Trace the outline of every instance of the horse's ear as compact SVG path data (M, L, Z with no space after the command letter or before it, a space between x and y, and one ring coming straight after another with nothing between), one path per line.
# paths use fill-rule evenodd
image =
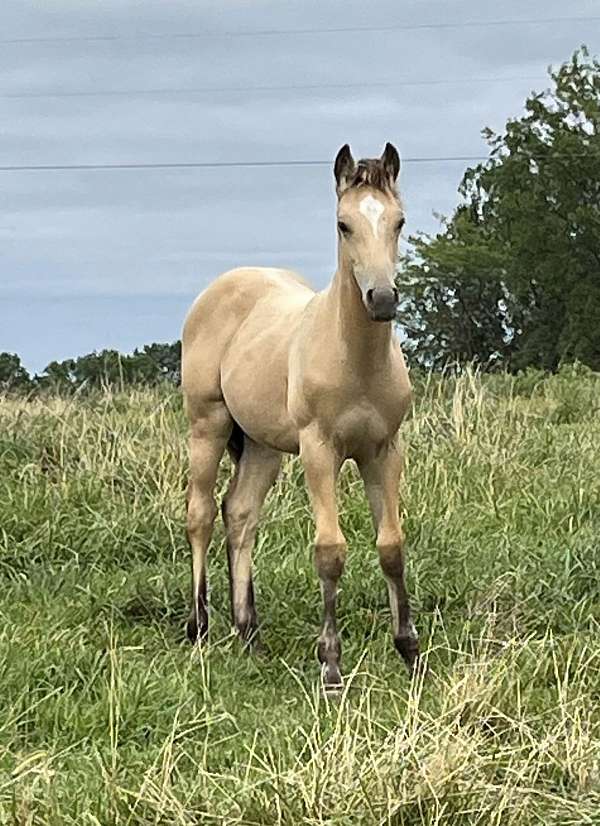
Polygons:
M400 157L398 151L389 141L386 145L381 157L382 164L391 184L394 185L397 179L400 169Z
M355 170L355 163L349 145L345 144L340 149L337 154L334 164L334 172L336 183L336 190L339 197L346 188Z

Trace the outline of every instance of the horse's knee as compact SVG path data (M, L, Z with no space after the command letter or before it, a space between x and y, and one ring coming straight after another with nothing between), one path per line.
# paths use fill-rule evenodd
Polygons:
M379 536L377 540L377 549L382 570L385 576L392 580L402 579L404 572L404 554L403 549L404 541L402 532L398 530Z
M347 546L344 536L340 533L334 536L319 536L315 544L315 563L318 575L322 579L335 580L339 579L343 572L347 553Z

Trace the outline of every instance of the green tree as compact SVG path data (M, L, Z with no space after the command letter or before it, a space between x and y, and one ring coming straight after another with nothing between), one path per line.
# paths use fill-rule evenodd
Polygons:
M415 240L415 254L405 263L398 283L405 298L402 319L408 335L404 348L424 366L438 368L450 362L475 362L487 367L505 360L511 347L512 335L519 309L499 274L502 270L502 260L479 227L473 223L467 209L463 206L457 209L451 222L433 240L423 237Z
M156 377L179 385L181 378L181 343L179 340L169 344L165 343L155 343L143 346L143 352L156 366L158 373Z
M126 383L126 377L123 363L126 358L115 349L106 349L97 353L95 352L77 358L74 362L73 373L77 387L85 386L89 388L108 387L118 387Z
M19 356L15 354L6 352L0 353L0 391L4 392L9 391L26 392L30 390L32 386L31 379L28 372L22 364Z
M409 318L408 347L422 363L439 364L452 359L474 359L485 364L502 363L513 369L533 366L554 370L561 361L580 360L594 369L600 369L600 65L583 47L551 76L554 88L527 98L524 116L509 120L502 135L484 131L491 150L489 160L466 171L460 189L462 203L435 238L413 238L413 251L399 273L399 285L405 297L404 315Z
M74 365L75 363L73 359L69 359L59 362L54 360L48 364L42 373L35 376L34 381L37 388L55 393L62 393L71 391L75 388Z
M169 344L154 343L135 350L132 354L122 354L112 348L86 354L75 359L68 359L60 362L54 361L47 365L43 373L34 379L38 388L56 393L67 393L77 390L95 389L106 387L119 388L136 385L154 385L163 382L180 383L181 342L177 341Z

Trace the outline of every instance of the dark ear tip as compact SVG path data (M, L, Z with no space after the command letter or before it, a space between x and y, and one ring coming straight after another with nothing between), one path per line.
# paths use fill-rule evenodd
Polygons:
M346 143L339 150L335 159L334 166L334 174L338 187L338 192L344 181L351 173L354 167L354 162L349 145Z
M395 146L389 142L387 142L381 159L391 178L395 180L399 174L400 168L400 156Z

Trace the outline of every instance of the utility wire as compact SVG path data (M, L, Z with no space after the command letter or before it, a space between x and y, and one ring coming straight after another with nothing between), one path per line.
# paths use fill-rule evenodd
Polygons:
M60 164L42 164L4 165L0 166L0 172L34 172L57 171L82 171L178 169L210 169L243 168L306 167L328 166L332 165L332 160L276 160L274 161L240 161L218 162L166 162L162 163L148 162ZM415 156L402 158L402 163L436 163L477 162L491 160L490 156L466 155L454 156ZM549 152L546 156L531 156L530 160L544 160L548 157L569 159L588 157L587 153L575 153L565 154Z
M93 97L175 96L222 93L236 93L316 90L338 90L368 88L392 88L399 87L497 83L501 82L540 81L540 76L496 76L498 77L439 78L416 80L350 82L346 83L292 84L257 86L223 86L188 88L164 88L109 90L88 90L27 92L0 92L0 99L80 98Z
M110 34L102 35L77 35L17 37L0 39L0 44L7 45L14 44L141 41L188 39L202 39L289 36L303 36L307 35L407 31L498 27L516 25L550 25L577 22L587 23L600 21L600 16L587 15L556 17L494 20L405 24L395 24L384 26L348 26L294 29L272 29L237 31L150 33L139 32L131 35Z
M0 172L41 171L116 170L183 169L226 168L256 167L306 166L314 166L329 165L332 161L304 160L284 160L278 161L200 162L166 162L162 163L146 162L116 163L55 164L13 165L0 166Z

